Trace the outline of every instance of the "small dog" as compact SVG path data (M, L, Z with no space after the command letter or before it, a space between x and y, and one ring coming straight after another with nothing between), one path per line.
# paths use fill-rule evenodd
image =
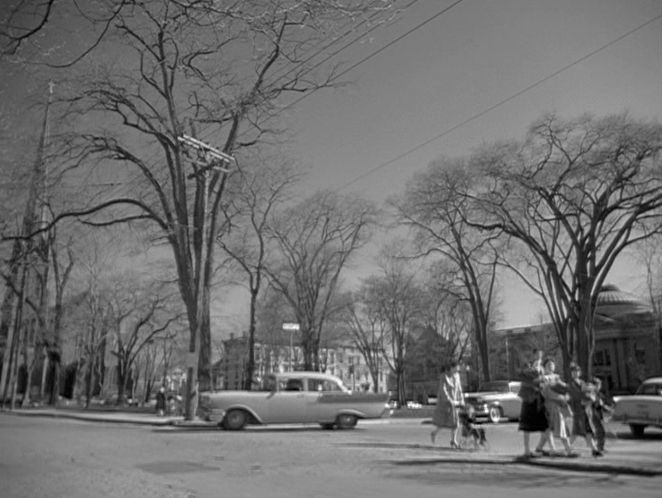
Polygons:
M473 407L467 406L459 411L459 416L461 427L461 431L462 437L466 439L471 438L475 449L479 447L485 447L487 443L485 428L480 427L475 424L475 415Z

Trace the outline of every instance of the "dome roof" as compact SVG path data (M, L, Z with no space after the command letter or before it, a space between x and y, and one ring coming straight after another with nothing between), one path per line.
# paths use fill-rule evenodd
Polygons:
M636 315L650 313L652 311L650 307L632 295L622 291L617 287L613 285L604 285L599 292L596 301L596 314L613 318L617 318L627 315Z

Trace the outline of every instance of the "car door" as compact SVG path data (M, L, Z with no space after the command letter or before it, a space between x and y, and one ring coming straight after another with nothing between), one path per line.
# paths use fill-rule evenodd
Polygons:
M308 388L310 396L308 406L311 422L329 423L334 421L340 408L342 408L347 402L349 397L336 382L330 379L311 379L308 384ZM319 401L324 397L324 402Z
M288 382L292 379L280 379L278 387L269 397L267 401L268 420L263 421L270 424L289 423L306 423L311 421L311 414L308 406L311 401L311 393L306 392L304 379L298 379L301 383Z

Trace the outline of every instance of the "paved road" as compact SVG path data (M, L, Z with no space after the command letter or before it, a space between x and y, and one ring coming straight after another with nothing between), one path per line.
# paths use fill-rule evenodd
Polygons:
M522 497L529 496L558 498L559 494L581 497L660 497L662 477L646 477L594 472L567 471L512 463L510 458L519 452L519 437L513 424L487 427L491 448L489 455L476 453L477 459L466 458L466 454L429 444L429 426L413 421L362 423L355 431L322 431L318 427L254 428L237 433L205 429L189 429L112 424L47 418L0 416L0 495L10 497L81 497L102 496L125 497L321 497L456 497L462 494L476 498ZM633 455L662 462L662 434L652 434L643 441L621 440L611 441L611 455ZM581 460L592 461L580 445Z

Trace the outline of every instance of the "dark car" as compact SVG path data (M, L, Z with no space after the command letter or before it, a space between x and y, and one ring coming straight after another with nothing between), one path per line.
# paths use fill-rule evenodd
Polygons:
M518 396L521 383L518 381L499 380L485 383L480 386L477 392L465 393L465 403L473 407L476 417L487 417L493 423L497 423L503 420L515 420L519 418L521 406L521 400Z

